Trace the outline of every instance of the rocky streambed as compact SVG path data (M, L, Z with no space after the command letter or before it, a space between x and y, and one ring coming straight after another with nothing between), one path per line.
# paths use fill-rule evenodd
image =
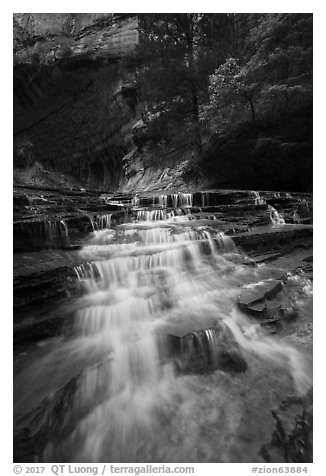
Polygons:
M14 460L29 462L85 461L102 462L308 462L312 461L312 223L312 196L308 194L230 190L123 194L94 191L23 187L14 188Z

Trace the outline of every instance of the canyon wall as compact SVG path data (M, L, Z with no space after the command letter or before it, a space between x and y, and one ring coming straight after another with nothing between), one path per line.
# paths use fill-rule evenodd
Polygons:
M153 140L151 128L144 118L146 107L137 89L135 76L139 66L134 53L140 43L139 18L137 14L88 13L82 14L18 14L14 15L14 182L18 184L94 188L108 190L144 190L200 188L204 187L312 191L312 112L310 104L288 120L258 129L255 125L226 130L222 135L214 135L205 140L200 158L190 136L183 124L177 127L172 140ZM152 67L143 63L142 67Z
M14 165L19 169L29 167L36 162L49 171L59 171L72 176L88 187L116 187L120 180L122 159L128 152L131 145L130 130L137 117L136 105L137 101L135 90L124 79L120 66L121 60L130 53L138 42L137 17L115 18L112 14L100 15L81 14L72 19L63 14L34 14L34 34L45 35L47 44L53 40L53 48L48 47L40 61L33 61L33 53L28 52L26 60L17 62L14 68ZM71 29L75 32L73 44L66 57L61 57L56 38L66 27L68 20ZM100 17L104 24L97 23ZM49 38L49 33L56 36ZM39 50L34 46L37 55Z

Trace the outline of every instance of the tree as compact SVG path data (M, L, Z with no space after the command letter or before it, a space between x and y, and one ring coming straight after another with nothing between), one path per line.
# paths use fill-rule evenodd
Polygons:
M231 57L210 76L209 92L210 94L210 111L218 111L222 120L229 118L235 111L239 117L241 111L246 105L250 106L252 122L255 123L256 114L255 109L255 99L259 91L260 83L253 80L249 70L240 66L237 59Z
M239 28L233 27L233 48L239 52L239 59L230 56L210 77L210 84L209 88L210 98L208 112L211 118L217 113L224 122L231 122L236 114L238 119L243 118L246 107L250 107L252 123L256 123L258 111L260 117L274 117L276 121L281 115L288 114L293 110L311 102L312 94L312 14L263 14L252 16L248 15L240 16L242 24L242 38L239 32ZM236 16L232 18L233 25L239 25L239 18Z
M178 123L183 122L193 139L200 156L202 149L202 140L200 126L200 105L208 100L208 77L220 63L224 61L227 41L230 28L225 14L211 14L182 13L178 14L145 14L140 16L140 28L141 36L138 54L143 66L139 68L137 76L138 87L140 91L142 100L146 103L146 110L155 116L155 120L163 123L166 118L173 123L173 117Z

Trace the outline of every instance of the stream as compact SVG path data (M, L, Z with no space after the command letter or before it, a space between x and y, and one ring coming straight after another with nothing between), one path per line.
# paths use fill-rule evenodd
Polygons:
M138 196L133 197L129 207L133 211L115 222L111 211L88 217L90 228L78 247L62 252L72 271L72 281L78 292L65 297L61 304L51 303L52 311L68 316L61 332L21 350L14 378L14 427L17 435L16 460L42 462L264 462L261 446L270 442L274 427L272 412L286 397L305 398L312 386L311 348L288 332L272 333L239 305L239 296L278 281L282 300L290 300L295 307L298 322L306 324L312 317L312 282L305 273L290 272L286 257L251 265L247 254L219 222L217 213L212 219L201 215L201 210L213 205L205 203L205 193L194 212L193 194L159 195L144 206ZM251 199L253 207L264 208L269 232L287 227L283 216L256 194ZM58 228L62 240L69 238L69 220L60 218ZM59 262L58 250L50 249L43 253L45 261ZM20 264L30 256L21 252ZM112 199L104 197L105 203L112 204Z

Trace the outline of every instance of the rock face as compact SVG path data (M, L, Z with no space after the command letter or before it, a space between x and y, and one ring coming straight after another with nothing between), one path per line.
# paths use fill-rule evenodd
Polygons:
M116 18L111 15L98 17L94 15L83 14L74 18L74 25L68 25L75 35L74 47L69 52L69 56L64 58L56 46L56 42L43 36L41 44L47 43L48 52L43 52L42 62L38 63L30 59L31 53L27 53L27 59L21 58L14 70L14 165L20 169L32 166L36 162L40 162L47 170L63 172L67 177L71 176L89 187L93 186L111 188L116 188L119 183L122 170L122 159L128 151L128 124L134 122L135 110L135 99L128 88L124 86L119 64L122 58L129 54L138 42L137 18L130 16L123 18ZM29 22L34 22L34 35L54 35L63 30L69 18L65 15L35 14ZM22 16L19 30L31 28ZM17 52L24 54L24 49Z
M191 137L180 127L168 144L162 136L158 142L150 126L143 121L146 105L142 103L135 85L137 62L134 53L140 41L137 14L113 14L109 13L79 14L14 14L14 162L16 183L41 185L37 180L33 182L22 170L30 172L35 163L41 164L51 179L53 174L62 173L68 181L88 187L129 190L146 190L184 188L255 188L281 190L312 191L312 112L308 108L292 121L259 132L253 127L234 129L224 136L212 137L205 141L202 158L200 162Z
M229 372L245 372L247 368L247 364L241 351L230 331L223 321L216 321L214 326L208 329L192 332L180 337L173 335L168 335L166 349L168 349L169 356L174 358L177 371L183 373L205 373L213 371L217 369Z
M283 401L279 407L271 412L275 423L275 430L273 434L271 442L263 446L261 450L261 454L267 463L275 459L280 462L295 463L312 463L312 433L313 429L312 406L312 391L304 398L300 398L290 397Z
M259 285L259 284L253 289L251 288L244 291L241 295L239 299L239 308L243 311L250 314L259 315L263 314L267 309L267 305L266 301L271 299L277 295L281 291L283 287L283 283L279 280L275 280L271 282L266 282Z
M261 131L249 126L232 130L225 134L211 139L210 143L205 151L201 164L203 171L208 178L211 188L254 188L280 190L291 190L312 192L312 107L307 107L290 122L286 121L274 127L270 126Z
M138 93L134 85L135 68L123 66L133 60L133 52L139 42L138 19L136 14L14 14L14 31L16 63L14 69L14 149L15 183L41 186L45 181L35 174L34 165L39 164L46 171L49 180L55 182L58 173L63 173L65 181L73 186L76 182L81 186L111 190L120 189L130 191L136 189L151 190L187 186L192 183L198 186L201 181L201 171L193 165L193 146L181 138L171 145L153 146L145 124L140 128L144 105L139 102ZM32 37L35 45L29 46Z

